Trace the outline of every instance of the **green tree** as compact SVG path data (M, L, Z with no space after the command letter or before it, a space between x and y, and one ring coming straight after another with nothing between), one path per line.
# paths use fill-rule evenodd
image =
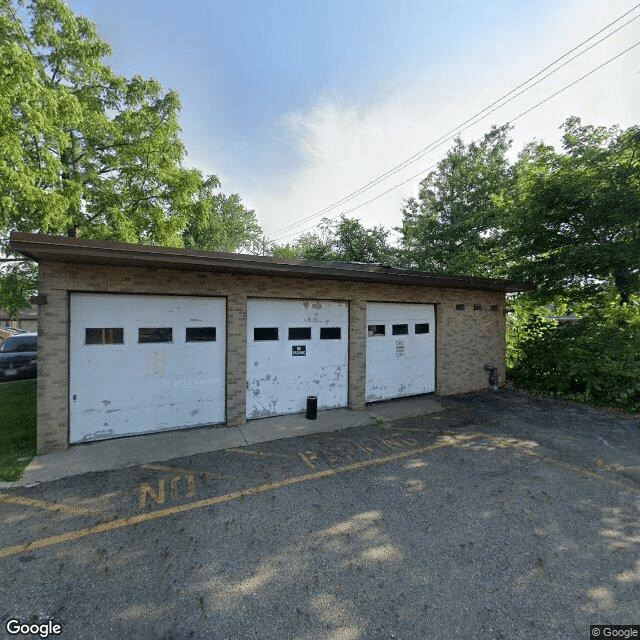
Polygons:
M404 202L402 227L398 229L402 235L402 260L405 266L427 271L461 275L496 276L502 273L504 258L502 238L502 194L511 187L510 169L506 154L510 146L508 125L499 128L495 127L479 141L465 145L459 137L434 171L421 182L417 198L412 197Z
M272 252L275 256L322 261L338 261L388 264L396 260L396 252L390 245L388 241L389 232L379 225L369 228L364 227L360 221L342 216L337 222L324 218L319 226L319 231L315 233L304 234L296 243L273 247Z
M231 228L226 235L235 237L229 246L238 243L238 232L227 214L241 211L239 200L213 194L212 189L218 186L217 178L203 176L200 171L183 166L186 154L180 135L179 116L180 100L176 91L164 91L157 81L136 76L129 78L117 75L103 60L112 52L88 19L76 15L60 0L0 0L0 207L0 250L9 257L8 238L10 230L75 235L90 238L183 247L185 236L185 226L195 217L202 228L216 198L221 217ZM5 262L0 304L6 303L8 292L28 271L15 262ZM16 272L11 280L7 274Z
M34 262L21 261L11 268L7 270L3 278L0 279L0 299L2 302L2 306L8 313L11 319L17 319L19 312L27 307L29 298L35 290L37 286L37 269Z
M301 235L295 242L282 245L273 245L270 250L272 254L277 257L296 259L319 261L337 261L339 258L333 247L333 238L321 227L320 232L306 233Z
M226 195L220 192L216 192L219 182L216 177L212 177L203 183L193 208L193 212L186 224L183 234L184 243L186 247L209 251L227 251L232 252L242 248L248 250L251 245L258 242L262 232L255 216L255 212L244 207L238 194Z
M507 195L505 205L510 211L507 236L510 256L510 277L537 282L537 298L549 299L560 293L580 299L613 287L620 293L620 304L628 303L631 293L640 291L640 127L635 126L623 131L616 127L607 128L582 125L579 118L573 117L564 122L563 151L558 154L553 147L541 144L531 144L522 151L515 166L515 186Z

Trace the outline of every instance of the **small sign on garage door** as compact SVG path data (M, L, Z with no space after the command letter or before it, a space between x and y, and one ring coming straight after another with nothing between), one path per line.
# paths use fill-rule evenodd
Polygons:
M177 296L82 293L72 292L70 299L70 443L225 422L225 405L226 304L224 298Z
M249 419L270 416L305 412L308 396L317 396L317 410L347 406L348 399L348 332L349 320L347 303L339 301L307 299L249 299L247 303L247 399L246 414Z
M433 331L429 331L430 326L435 328L435 307L431 304L389 303L368 302L367 307L366 388L366 402L433 392L435 388L435 336Z

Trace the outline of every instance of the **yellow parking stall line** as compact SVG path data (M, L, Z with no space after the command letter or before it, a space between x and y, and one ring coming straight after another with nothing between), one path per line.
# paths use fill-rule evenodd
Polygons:
M72 515L84 515L91 512L91 510L67 505L59 503L51 503L45 501L0 493L0 502L16 505L25 506L41 509L45 509L50 511Z
M148 470L168 472L180 474L192 474L195 472L191 470L187 470L175 467L155 464L146 464L139 467L142 469Z
M208 473L197 470L190 469L184 469L176 467L156 464L144 464L146 465L141 465L141 469L147 470L164 472L171 473L184 476L201 474L202 473Z
M576 466L562 461L547 457L533 451L533 455L546 462L567 470L583 475L590 478L600 480L606 482L626 491L629 491L640 495L640 488L623 481L603 476L602 473L597 472L581 467Z
M262 452L249 449L237 448L229 448L224 451L234 453L238 453L255 457L260 457L262 454Z
M204 508L309 481L327 478L377 465L386 464L449 446L453 446L479 438L483 434L464 434L456 436L446 436L436 444L404 451L373 459L361 461L338 467L250 487L223 495L207 498L141 514L117 519L61 534L35 540L31 542L0 549L0 557L5 557L59 544L78 540L89 536L156 520L197 509Z
M315 462L317 459L317 455L313 452L299 452L298 455L307 466L312 469L316 468Z
M146 464L139 467L144 470L155 471L177 475L185 477L195 477L199 476L204 478L227 479L236 479L236 476L214 473L213 472L193 469L185 469L171 466L155 464Z

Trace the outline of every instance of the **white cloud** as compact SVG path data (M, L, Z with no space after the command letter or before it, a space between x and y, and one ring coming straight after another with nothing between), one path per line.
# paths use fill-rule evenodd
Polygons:
M287 135L296 138L302 161L298 169L281 179L255 177L249 190L240 181L231 189L239 191L249 206L255 210L266 234L276 233L277 242L292 241L291 233L312 229L320 220L321 215L289 231L277 232L288 224L314 214L398 164L499 97L627 9L620 2L594 3L587 11L583 2L565 4L538 29L525 24L507 33L502 25L503 39L497 44L488 33L485 47L444 57L435 78L432 64L429 77L403 72L403 81L393 80L393 86L405 85L369 104L352 104L340 99L323 100L306 113L289 113L281 120ZM584 123L629 126L637 121L640 90L640 46L517 121L513 134L515 151L535 137L557 145L560 125L569 115L581 115ZM639 20L461 135L467 141L482 136L492 124L503 124L635 42ZM366 226L381 224L389 228L400 224L402 200L416 191L420 177L354 212L349 210L437 162L452 143L447 142L417 162L354 199L322 215L330 216L347 215L360 218ZM234 184L233 176L223 180L223 187Z

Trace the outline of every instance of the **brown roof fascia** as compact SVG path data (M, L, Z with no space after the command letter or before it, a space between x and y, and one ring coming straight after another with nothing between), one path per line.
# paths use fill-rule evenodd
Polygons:
M489 290L507 292L530 290L534 286L505 280L455 276L399 269L376 264L309 261L221 252L207 252L190 249L128 244L107 241L19 232L12 232L10 239L11 249L39 262L45 261L161 268L289 277L307 277L312 276L332 279L365 281L407 285Z

